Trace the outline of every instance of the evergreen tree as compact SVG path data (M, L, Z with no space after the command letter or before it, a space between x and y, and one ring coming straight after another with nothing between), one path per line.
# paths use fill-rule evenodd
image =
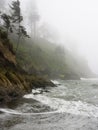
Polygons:
M30 34L31 32L30 36L35 39L37 37L37 33L38 29L37 31L38 27L38 24L36 23L38 23L40 19L40 15L39 15L36 3L36 0L29 0L25 1L27 2L25 6L25 10L26 9L25 11L27 10L28 7L28 10L27 15L25 15L26 19L28 21L26 21L29 26L28 25L29 28ZM24 15L25 13L24 11Z
M21 25L21 24L23 20L23 16L21 14L20 1L18 0L17 1L13 1L11 6L10 7L12 11L12 15L11 16L12 22L14 25L16 32L18 36L17 46L16 49L16 53L17 51L19 46L20 40L20 39L22 36L27 37L29 37L27 34L25 27Z
M6 30L7 36L8 37L10 31L12 34L13 30L12 32L11 19L10 20L11 17L10 16L4 13L5 14L1 14L1 17L3 21L3 25Z

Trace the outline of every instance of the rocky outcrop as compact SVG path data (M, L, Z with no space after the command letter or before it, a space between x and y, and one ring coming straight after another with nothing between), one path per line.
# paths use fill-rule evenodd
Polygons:
M2 74L1 72L0 75L0 102L1 104L5 104L23 96L24 94L29 93L30 93L32 89L37 88L55 87L55 85L50 81L44 78L40 77L36 77L28 75L19 74L19 71L18 73L16 72L10 72L6 71L8 72Z
M52 87L56 87L56 85L49 80L45 79L47 78L39 77L32 77L31 80L31 85L30 83L31 88L41 88Z
M26 82L26 80L25 76L21 75L20 74L16 72L17 73L12 72L8 72L8 71L4 74L0 73L0 102L2 103L6 103L11 101L22 96L26 93L30 92L31 91L30 84L29 82Z

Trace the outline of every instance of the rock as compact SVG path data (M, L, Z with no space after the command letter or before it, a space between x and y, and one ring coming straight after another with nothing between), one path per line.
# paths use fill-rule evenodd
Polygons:
M0 103L6 103L18 98L22 97L25 93L31 92L31 89L29 83L25 82L24 76L22 76L22 74L20 79L20 74L17 73L17 75L12 72L8 72L8 71L4 74L0 74Z
M32 76L31 85L30 84L31 88L41 88L52 87L56 87L56 85L49 80L46 79L42 77L33 77Z
M0 103L3 104L3 103L6 104L9 102L10 102L16 99L21 98L24 94L29 93L31 92L33 88L42 88L46 90L45 88L50 87L56 87L56 85L51 82L51 81L42 77L38 77L38 76L36 77L27 75L23 75L18 72L12 72L7 71L6 73L1 73L0 76ZM41 93L44 91L39 92Z

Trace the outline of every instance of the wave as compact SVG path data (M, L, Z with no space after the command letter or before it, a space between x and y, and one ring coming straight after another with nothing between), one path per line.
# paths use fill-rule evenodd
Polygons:
M59 81L55 80L51 80L55 85L59 85L60 84Z
M98 78L79 78L82 80L98 80Z
M0 112L6 113L14 115L38 115L47 114L62 113L68 113L76 115L80 115L92 117L96 117L94 118L98 117L98 107L87 103L86 102L78 101L66 101L62 99L56 98L52 98L39 94L40 95L27 94L29 95L25 95L24 98L30 99L34 99L50 107L50 109L51 107L53 111L46 112L34 113L26 113L19 111L6 108L0 108Z
M53 109L57 112L60 113L64 113L64 112L73 114L77 115L81 115L93 117L98 117L98 107L87 103L86 102L78 101L66 101L63 99L56 98L52 98L42 95L38 94L40 95L27 94L29 95L25 95L24 98L31 98L36 100L48 106Z
M22 115L22 113L18 111L6 108L0 108L0 112L11 114L18 115Z
M47 112L33 113L25 113L17 111L12 109L4 108L0 108L0 112L1 112L14 115L38 115L51 114L60 113L57 111L51 111Z

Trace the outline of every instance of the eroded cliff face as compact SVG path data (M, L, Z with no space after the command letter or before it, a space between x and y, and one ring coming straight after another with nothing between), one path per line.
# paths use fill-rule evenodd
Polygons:
M19 71L17 68L17 64L15 54L13 51L12 45L10 43L8 39L0 37L0 103L6 103L21 96L27 92L30 92L31 91L30 86L30 81L26 82L26 76L20 72Z
M6 44L6 42L4 45L3 41L0 41L0 62L2 58L6 61L7 61L11 64L12 64L16 65L16 61L15 56L11 51L10 49ZM7 44L10 46L11 46L8 42Z
M6 104L11 101L19 98L23 96L24 94L29 93L31 92L32 88L46 88L44 87L49 86L54 87L55 85L50 81L42 77L37 76L29 75L17 65L16 58L15 54L13 50L13 46L12 46L7 38L1 38L0 36L0 105L5 104Z
M27 83L25 77L21 75L18 73L8 72L8 71L2 74L0 74L0 102L2 103L6 103L10 101L18 98L19 97L20 97L31 90L29 86L29 83Z

